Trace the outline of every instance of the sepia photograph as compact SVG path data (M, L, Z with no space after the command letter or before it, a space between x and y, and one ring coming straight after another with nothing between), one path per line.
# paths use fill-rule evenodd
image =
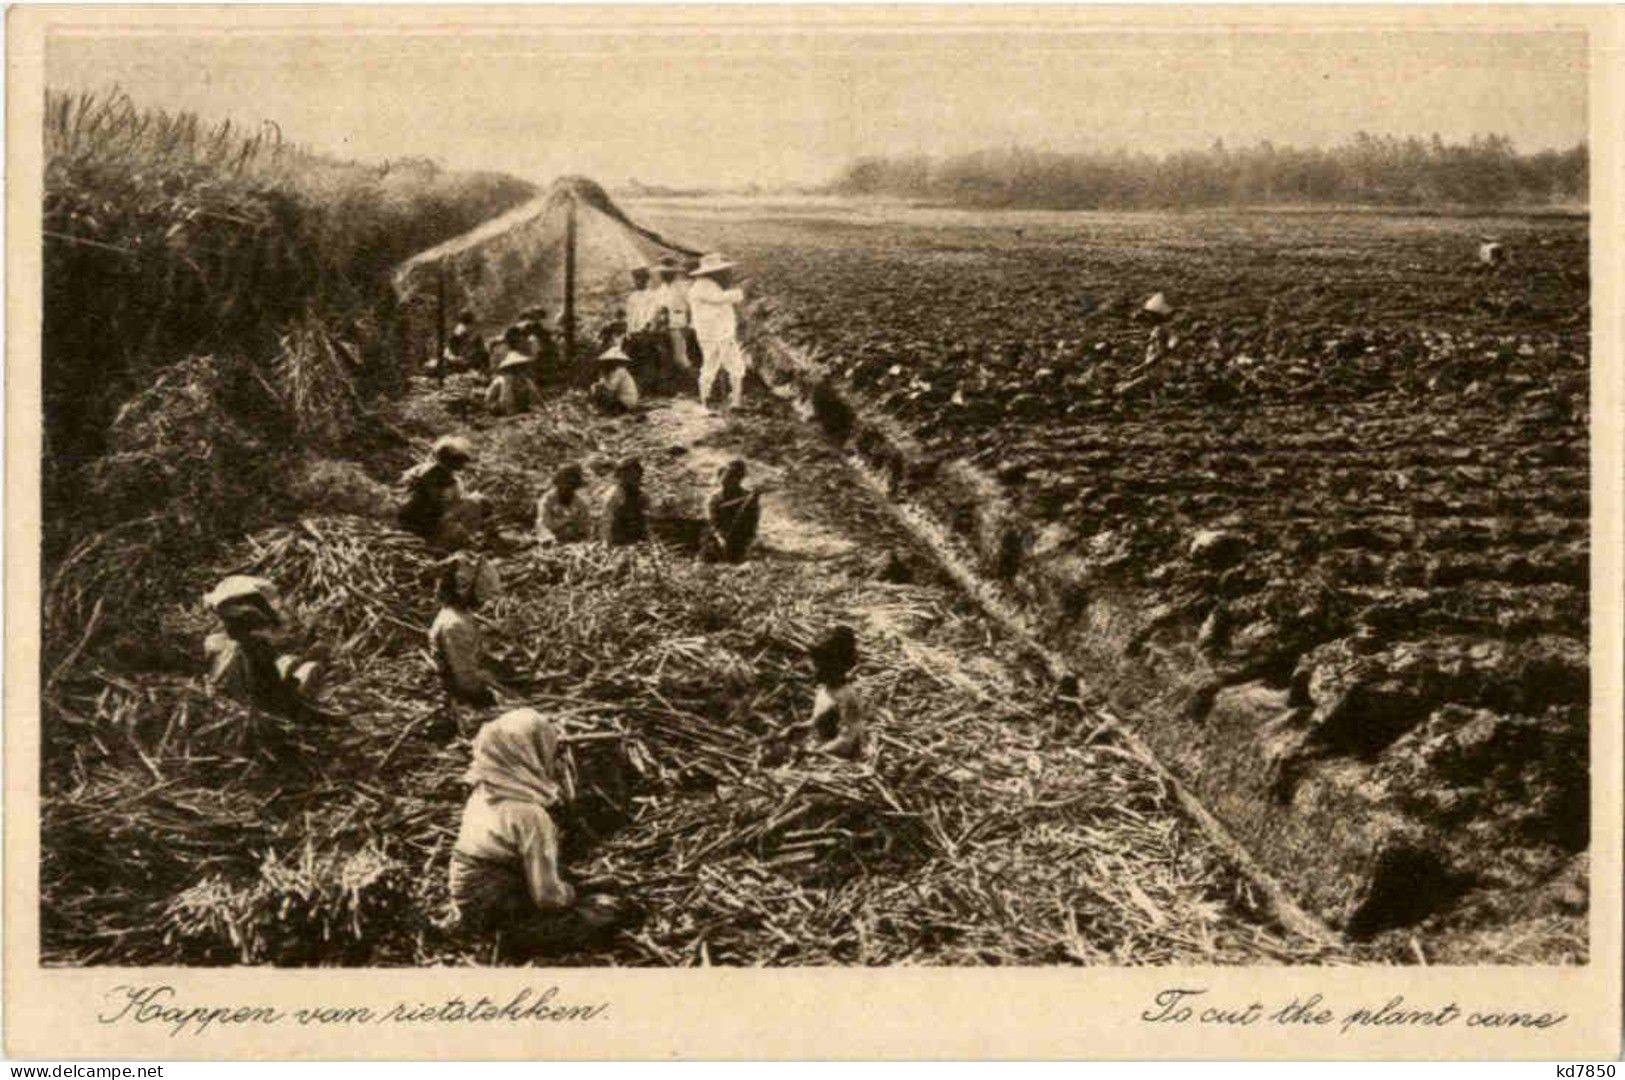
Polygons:
M40 36L37 348L38 392L38 531L13 542L37 553L37 780L8 752L8 789L26 782L39 969L1119 968L1586 968L1599 958L1593 873L1593 622L1616 598L1594 595L1593 43L1585 19L1296 21L1213 9L1172 22L1079 8L1000 19L982 9L742 8L732 21L676 6L408 20L187 15L47 21Z

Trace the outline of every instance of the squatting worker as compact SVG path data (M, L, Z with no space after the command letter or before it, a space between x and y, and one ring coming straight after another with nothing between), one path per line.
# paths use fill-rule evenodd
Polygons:
M466 493L458 474L472 461L472 448L466 439L446 435L434 443L430 459L407 471L400 480L405 494L396 514L401 527L443 547L460 548L472 542L484 527L485 503L481 495Z
M530 411L538 396L533 378L535 361L527 352L528 342L520 328L516 326L508 328L504 340L508 350L498 365L487 390L485 401L488 411L497 416L510 416Z
M599 354L609 349L622 347L627 337L627 324L623 312L618 310L599 326L595 339L596 349Z
M592 388L592 398L600 411L611 414L625 414L636 409L640 398L638 385L628 369L629 357L619 346L611 346L598 357L599 375Z
M712 387L719 372L727 370L730 380L730 405L736 408L741 404L745 371L745 359L737 338L738 321L736 307L744 301L743 289L731 287L733 264L714 252L704 256L692 274L694 281L688 299L695 333L699 341L702 359L698 390L701 404L708 403Z
M497 702L497 681L484 667L482 638L474 614L483 602L496 591L498 581L493 567L477 556L460 553L443 563L438 590L441 607L428 632L431 655L445 691L456 701L479 707L491 706Z
M636 334L647 329L654 318L658 301L658 284L651 273L651 267L643 266L632 269L630 273L634 288L627 296L624 306L627 334Z
M736 458L723 467L719 474L719 489L709 499L707 505L707 533L701 549L702 557L708 561L742 562L757 534L760 518L760 495L745 488L743 483L746 473L746 462Z
M600 537L608 546L621 546L638 543L647 538L647 500L641 489L643 467L636 457L628 457L619 462L615 471L616 487L605 501L600 524Z
M593 512L588 500L581 493L585 485L585 476L580 464L570 463L560 467L554 474L551 489L539 500L536 523L538 538L542 544L563 544L580 542L590 539L593 531Z
M223 629L207 636L204 649L209 662L209 690L281 715L295 715L306 709L308 698L316 692L321 673L320 663L291 654L281 653L269 634L282 624L275 587L263 578L238 574L224 579L202 599L220 621Z
M471 763L463 779L474 787L463 811L460 829L450 860L449 891L454 921L459 928L472 931L518 929L541 913L565 910L577 900L574 888L561 877L560 832L551 814L575 798L575 780L557 726L532 708L513 709L485 725L474 739Z
M653 267L637 267L630 272L636 288L627 297L624 307L624 338L622 343L633 364L634 376L641 386L654 387L662 382L661 373L665 366L664 357L669 348L663 316L659 309L660 298L658 281Z

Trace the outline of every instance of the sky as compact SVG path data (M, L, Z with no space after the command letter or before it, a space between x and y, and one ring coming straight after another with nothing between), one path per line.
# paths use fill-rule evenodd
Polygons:
M53 35L47 43L47 83L54 88L97 89L118 85L141 104L194 110L211 119L274 120L288 138L316 150L369 160L421 154L453 168L496 169L539 182L580 172L615 186L630 179L677 186L775 186L826 181L855 156L880 153L947 153L1012 145L1059 150L1123 148L1159 152L1213 143L1325 145L1361 132L1465 139L1475 133L1506 134L1524 151L1569 147L1586 137L1587 54L1584 33L1528 30L1154 29L1059 27L813 29L792 23L705 30L663 25L629 7L612 13L617 29L515 27L501 33L274 30L108 36L104 30Z

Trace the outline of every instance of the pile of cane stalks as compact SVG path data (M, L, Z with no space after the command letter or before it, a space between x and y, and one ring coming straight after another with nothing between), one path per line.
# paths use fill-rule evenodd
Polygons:
M581 776L582 799L564 817L568 864L578 880L632 898L644 917L614 938L544 962L573 964L1152 963L1315 959L1312 946L1276 935L1249 911L1247 887L1191 839L1157 778L1103 732L1071 731L1063 742L1047 741L1067 716L986 656L985 630L930 591L831 571L812 588L793 564L765 562L738 569L701 565L675 546L613 551L591 545L514 551L502 558L503 596L481 613L513 706L534 705L563 724ZM469 720L441 696L425 652L437 553L386 525L360 517L320 517L251 536L222 570L257 572L277 581L296 623L317 627L331 673L321 716L294 722L207 697L192 676L120 673L88 663L61 674L45 692L42 914L47 963L357 964L514 962L500 937L454 937L441 929L447 860L463 799ZM773 729L805 714L812 694L803 650L834 616L854 623L867 647L859 678L880 730L871 761L763 760Z

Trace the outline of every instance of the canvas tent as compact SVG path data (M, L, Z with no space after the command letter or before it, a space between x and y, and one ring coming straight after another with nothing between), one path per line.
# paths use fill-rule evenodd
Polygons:
M437 344L461 308L473 308L483 333L491 334L516 318L523 309L539 305L547 310L549 322L561 315L573 316L577 338L591 329L587 323L619 305L631 287L629 271L666 255L695 256L699 250L672 241L630 219L597 183L581 176L557 179L546 195L406 261L396 271L394 287L415 329L432 329Z

